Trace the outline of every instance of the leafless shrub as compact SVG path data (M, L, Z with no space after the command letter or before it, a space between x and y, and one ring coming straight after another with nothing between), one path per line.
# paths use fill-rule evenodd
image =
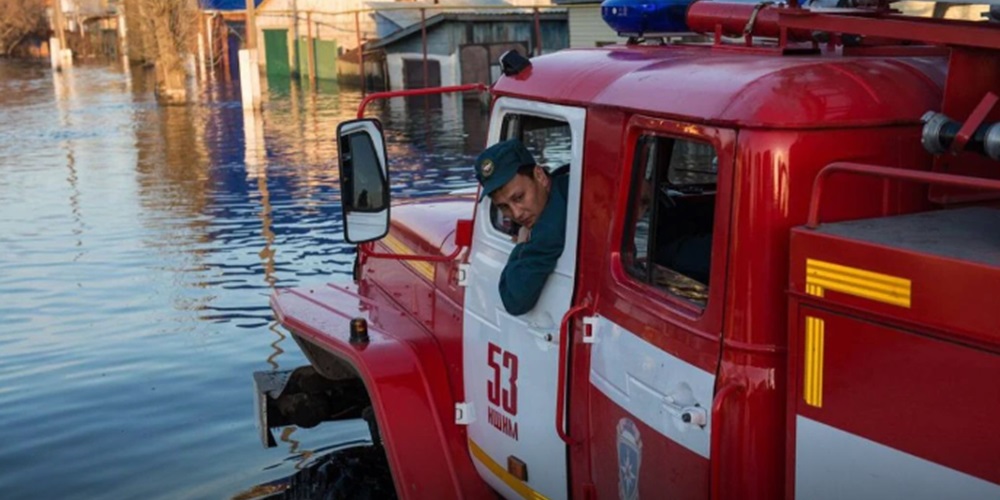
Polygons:
M35 33L41 34L47 32L47 24L46 9L44 0L0 0L0 25L0 56L6 56L23 41L25 37Z

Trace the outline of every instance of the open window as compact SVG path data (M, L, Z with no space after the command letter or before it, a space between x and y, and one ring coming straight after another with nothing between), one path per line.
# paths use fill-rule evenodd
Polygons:
M628 212L621 255L624 269L633 278L702 308L707 305L710 282L718 173L718 155L712 144L686 139L649 134L640 136L636 143Z
M537 163L551 173L570 164L572 156L572 138L570 125L565 121L525 114L506 114L503 119L501 131L501 140L518 138L531 153ZM504 216L498 209L490 204L490 219L494 228L501 232L511 236L516 235L520 229L518 225Z

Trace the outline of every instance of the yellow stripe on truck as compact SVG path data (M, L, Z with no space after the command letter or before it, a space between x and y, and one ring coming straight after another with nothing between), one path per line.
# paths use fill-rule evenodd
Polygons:
M911 308L911 281L907 279L814 259L807 259L806 266L806 293L818 297L823 297L826 290L831 290L858 297L907 308Z
M524 482L518 479L511 474L502 466L496 462L473 440L469 438L468 442L472 456L523 498L531 500L548 500L548 498L534 490Z
M816 407L822 407L823 387L824 336L825 324L822 319L806 315L805 363L804 371L803 390L804 399L807 404Z
M382 239L382 243L387 246L392 253L404 255L415 255L415 252L399 239L391 234L388 234ZM433 283L435 270L433 262L412 260L404 260L404 262L418 273Z

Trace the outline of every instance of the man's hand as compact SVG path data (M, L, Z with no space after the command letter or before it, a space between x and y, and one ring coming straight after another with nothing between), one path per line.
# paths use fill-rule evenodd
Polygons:
M516 243L520 243L527 242L530 238L531 231L528 227L521 226L519 229L518 234L514 237L513 241Z

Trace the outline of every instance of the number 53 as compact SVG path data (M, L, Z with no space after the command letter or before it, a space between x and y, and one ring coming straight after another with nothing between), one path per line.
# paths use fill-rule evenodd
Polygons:
M489 342L488 347L487 365L492 369L492 378L487 381L487 389L488 399L491 404L502 407L504 411L515 417L517 413L517 389L518 367L518 356L508 351L504 351L497 345ZM508 370L507 387L503 387L501 380L501 362L503 368Z

